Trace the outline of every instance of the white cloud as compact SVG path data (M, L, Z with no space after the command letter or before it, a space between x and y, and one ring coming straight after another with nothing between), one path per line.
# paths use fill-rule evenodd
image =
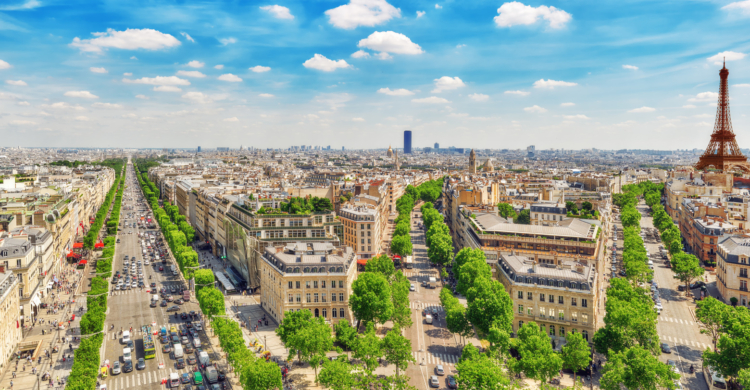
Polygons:
M424 53L420 46L413 42L405 35L391 31L386 31L384 32L375 32L366 38L359 41L358 47L363 48L367 48L375 51L398 54L405 54L414 55Z
M112 109L121 109L124 107L123 106L119 104L108 103L96 102L98 103L94 103L90 106L97 108Z
M225 38L219 39L219 41L222 45L226 46L230 44L233 44L237 42L237 39L232 37L227 37L229 38Z
M636 66L632 65L622 65L623 70L624 69L631 70L637 70L640 69Z
M131 56L130 59L133 60L137 60L139 59L135 56Z
M575 119L579 119L586 120L591 119L585 115L579 114L576 115L564 115L563 117L566 119L571 119L571 120Z
M272 94L264 93L257 95L260 97L267 98L269 98L276 97Z
M205 104L213 102L213 99L209 96L200 92L188 92L184 94L183 93L182 97L190 100L196 103Z
M329 19L329 23L335 27L345 29L353 29L359 26L363 26L372 27L386 22L395 17L401 17L400 9L394 7L384 0L352 0L347 4L343 5L336 8L325 11Z
M9 122L11 123L9 124L21 126L34 125L36 124L36 122L25 120L13 120Z
M719 96L718 92L714 92L708 91L709 92L703 92L699 93L694 97L687 100L690 102L704 102L717 101Z
M0 92L0 100L18 100L19 98L20 97L14 94L10 94L2 92Z
M57 102L50 105L43 105L43 107L51 108L51 109L72 110L81 111L85 110L85 108L79 105L72 106L64 102Z
M239 122L238 118L236 117L230 117L232 118L226 118L222 120L225 122Z
M533 87L536 88L544 88L553 89L556 87L569 87L578 85L578 83L553 80L550 79L548 80L541 79L534 82Z
M417 99L412 99L411 101L415 103L419 103L438 104L446 104L451 102L447 100L446 99L434 96L430 97Z
M17 103L17 105L24 106L30 106L30 103L26 101L21 101Z
M444 76L434 80L435 84L435 88L431 93L439 93L446 90L451 90L463 87L466 85L459 77L454 77L452 78L448 76Z
M11 68L12 67L8 62L1 60L0 61L0 70L5 69Z
M74 118L76 119L74 120L81 121L89 121L89 118L85 116L78 116Z
M206 75L199 71L191 71L179 70L177 73L178 76L192 77L197 78L204 78L207 76Z
M195 41L188 33L184 32L181 32L179 33L189 41L193 43L195 43Z
M220 70L224 68L224 65L220 64L213 67L216 68L214 69Z
M459 49L467 46L465 45L467 44L459 44L455 46L457 47L455 48Z
M234 82L241 82L242 80L241 78L233 74L229 73L220 76L216 79L223 81Z
M137 118L137 115L134 113L129 113L127 114L123 114L122 117L125 118Z
M256 73L262 73L270 71L271 69L270 67L262 66L258 65L250 68L248 69Z
M697 114L699 115L695 115L692 117L699 118L710 118L714 117L713 115L709 114Z
M505 3L496 11L500 14L493 19L498 27L510 27L516 25L530 25L536 23L540 17L549 22L550 28L557 29L562 28L573 18L570 14L553 6L546 6L542 5L535 8L516 1Z
M27 10L37 8L43 5L37 0L28 0L23 3L5 6L0 7L0 11L12 11Z
M438 4L435 4L435 9L442 9L443 7Z
M506 94L516 95L523 96L527 96L531 93L527 91L515 90L513 91L509 90L504 92Z
M389 60L394 58L388 53L386 52L379 52L381 53L377 53L374 57L380 60Z
M352 121L357 122L363 122L366 120L363 118L359 117L356 117L352 118Z
M523 108L525 109L523 110L529 113L543 113L547 111L546 109L539 106L537 105L533 105L535 106Z
M370 57L370 54L367 52L363 50L358 50L358 51L351 54L351 57L354 58L365 58Z
M161 86L155 86L152 91L165 92L182 92L182 89L178 87L174 86L163 85Z
M736 10L745 15L750 15L750 0L745 0L741 1L733 2L723 7L722 8L722 9L727 10Z
M746 56L744 53L729 51L725 51L717 54L713 56L707 58L707 60L712 62L717 65L722 65L724 60L729 61L741 60Z
M638 108L627 111L629 113L642 113L653 112L657 110L655 108L643 106L643 107Z
M690 104L688 105L683 105L682 108L691 109L697 108L695 107L697 106Z
M284 19L291 20L295 18L290 12L289 8L283 6L275 5L270 5L268 6L261 6L260 9L268 12L278 19Z
M64 94L64 96L79 98L92 99L98 99L99 97L93 94L88 91L69 91Z
M135 96L135 97L139 99L145 100L149 100L150 98L147 96L140 94Z
M560 104L561 107L570 107L575 106L575 103L571 102L565 102Z
M190 85L189 80L181 79L175 76L158 76L153 78L145 77L138 79L133 80L129 79L123 79L122 81L125 83L139 84L156 85Z
M417 18L420 18L426 14L426 12L424 11L416 11Z
M414 95L414 92L402 88L400 89L391 90L390 88L381 88L376 92L392 96L407 96Z
M200 61L194 60L192 60L186 64L186 66L194 68L202 68L205 64L205 63Z
M733 84L735 85L731 85L734 87L750 87L750 84Z
M10 85L19 86L26 86L29 85L25 82L21 80L6 80L6 83Z
M88 52L101 53L103 49L114 48L129 50L145 49L148 50L158 50L178 46L182 43L170 34L165 34L153 29L128 29L124 31L117 31L113 29L108 29L107 32L99 33L91 33L97 38L80 40L77 36L69 46L77 48L83 52Z
M489 98L489 96L484 94L476 93L468 95L470 99L471 99L477 102L483 102L488 100Z
M132 73L130 72L126 72L122 74L125 76L132 76Z
M90 67L90 71L94 73L105 74L109 72L104 68L102 67Z
M309 59L303 63L303 67L329 72L333 71L340 68L348 68L351 66L344 60L331 60L322 55L316 53L313 58Z

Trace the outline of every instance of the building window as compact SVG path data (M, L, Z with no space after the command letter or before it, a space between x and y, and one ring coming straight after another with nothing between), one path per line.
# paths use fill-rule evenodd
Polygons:
M588 315L586 314L582 314L581 316L583 325L587 325L588 323ZM584 332L585 334L585 331Z
M300 281L296 281L296 288L299 289L300 289L301 282Z
M343 288L343 280L339 280L339 288ZM344 272L342 271L344 270L340 271L340 272Z
M527 315L529 316L533 316L533 309L534 308L530 307L528 308L527 309Z
M344 302L344 295L343 293L339 293L339 300L340 302Z
M562 296L558 296L558 303L560 304L564 304L564 297Z
M587 307L587 299L581 299L581 307Z
M344 318L345 317L344 310L345 309L341 308L339 310L339 316L340 318Z
M551 295L550 293L549 298L549 303L554 303L554 295Z
M321 288L326 288L326 283L324 279L322 282L321 280Z
M527 299L529 300L533 300L533 294L532 292L528 292L527 295Z
M306 236L307 231L305 230L289 230L288 233L288 237L295 238L305 238Z
M296 301L297 303L301 303L301 294L296 294Z
M582 333L583 338L587 341L588 341L588 332L585 330L583 330Z
M337 317L337 311L334 307L334 309L332 309L332 317L335 318Z
M571 317L571 321L573 322L577 322L578 320L578 313L576 312L572 312Z
M550 325L549 328L549 335L551 336L555 336L555 327L554 325Z
M293 283L294 282L290 281L288 283L288 289L293 289Z
M518 291L518 299L523 299L523 293L522 291Z
M325 230L311 230L311 237L320 238L324 238L325 236Z
M561 326L559 330L559 333L560 337L564 337L565 335L565 328Z
M542 307L540 308L539 309L539 314L540 318L545 318L546 313L546 309Z
M743 268L744 269L740 269L740 277L746 277L747 279L748 275L747 269Z
M317 290L318 286L318 281L313 281L313 288L316 288Z
M308 293L306 295L306 302L309 303L311 302L311 295L312 294Z
M748 291L747 283L748 282L743 280L741 281L740 282L740 288L738 288L742 291ZM21 276L20 274L19 276Z
M288 297L289 303L293 303L294 300L293 295L294 294L288 294Z
M540 301L543 302L545 301L545 294L541 293L540 295L539 293Z
M577 306L577 298L571 298L571 305L573 306Z
M336 295L337 294L333 293L331 295L331 300L332 302L336 302Z
M324 292L321 296L322 300L322 302L327 302L326 298L326 294Z
M523 325L523 321L519 321L518 327L519 331L521 329Z

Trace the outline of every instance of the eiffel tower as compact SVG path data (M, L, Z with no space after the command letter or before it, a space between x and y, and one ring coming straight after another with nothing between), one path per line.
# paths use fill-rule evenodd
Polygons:
M732 128L729 106L728 87L727 81L729 72L726 67L724 61L724 65L719 74L721 79L718 104L715 125L708 147L695 166L696 170L706 169L710 167L727 173L736 170L740 170L746 173L750 173L750 164L747 160L747 157L742 154L735 138Z

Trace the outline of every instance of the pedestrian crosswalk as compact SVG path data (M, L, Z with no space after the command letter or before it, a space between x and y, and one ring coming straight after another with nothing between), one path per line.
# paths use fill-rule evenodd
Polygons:
M412 352L412 354L415 359L417 364L426 363L424 364L432 365L436 364L451 365L457 363L460 357L456 355L446 354L435 354L427 352Z
M139 289L132 289L128 290L118 290L110 291L109 296L121 295L136 294L147 294L146 289L141 290Z
M703 343L691 340L680 339L669 336L661 336L661 343L666 341L670 342L674 344L685 345L685 346L697 348L701 350L704 350L711 347L710 345Z
M162 380L168 378L171 373L176 373L180 375L187 373L191 374L192 379L192 367L180 370L170 369L155 370L144 372L135 371L130 373L123 373L116 376L110 376L107 380L109 389L114 390L118 390L143 386L155 383L160 384Z
M428 309L432 310L433 308L437 309L438 312L444 312L444 308L441 305L432 303L419 303L411 302L409 306L413 309Z
M659 316L658 319L661 322L669 322L682 324L687 325L691 325L691 326L696 324L695 322L687 320L673 318L671 317L663 317Z

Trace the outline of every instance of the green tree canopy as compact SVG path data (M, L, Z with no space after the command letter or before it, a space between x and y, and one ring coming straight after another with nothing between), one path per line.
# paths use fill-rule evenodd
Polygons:
M364 272L352 283L352 292L349 303L352 310L356 318L366 322L375 321L383 323L391 318L393 308L393 304L391 298L391 288L388 282L382 274L369 272Z

